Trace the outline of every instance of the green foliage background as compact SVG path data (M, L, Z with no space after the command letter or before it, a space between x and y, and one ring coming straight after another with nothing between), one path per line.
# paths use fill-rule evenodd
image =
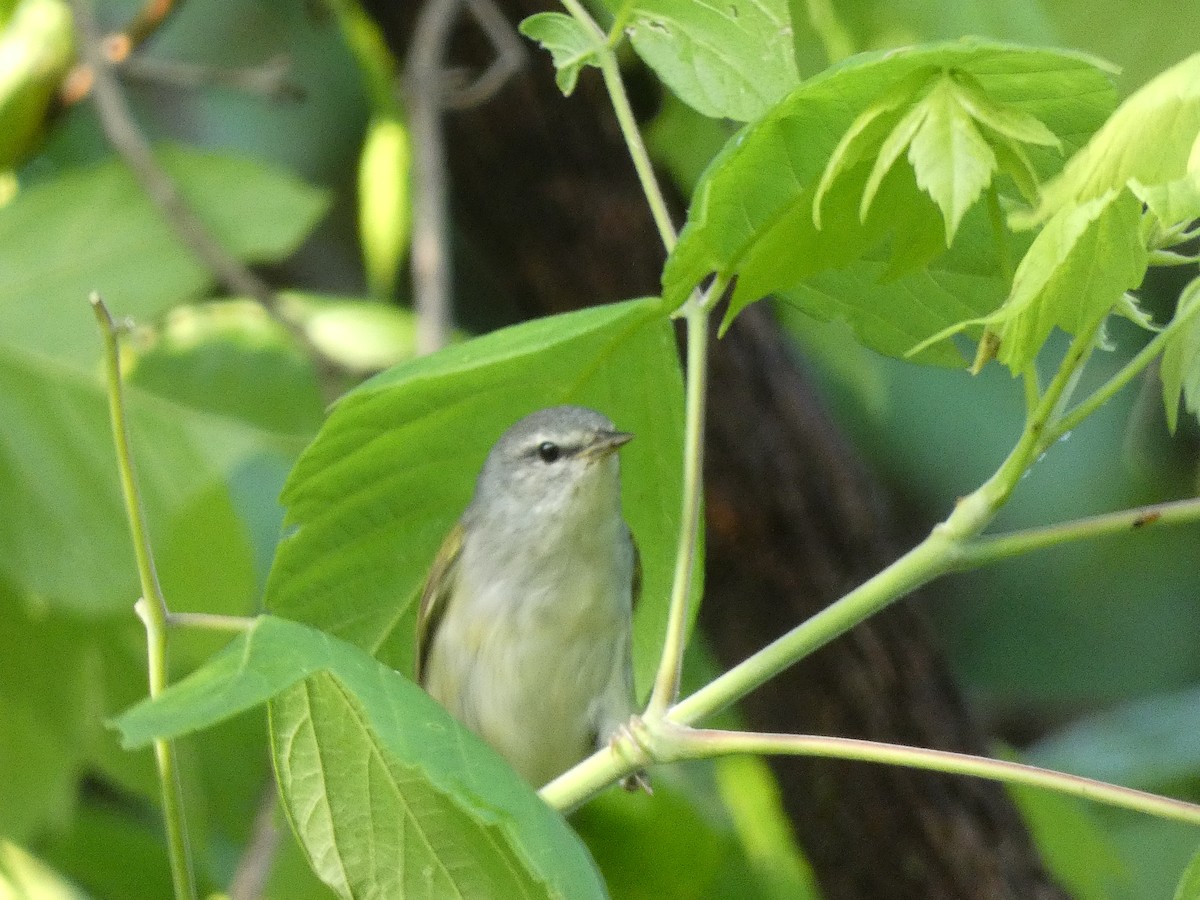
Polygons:
M138 595L98 370L100 345L84 297L98 287L116 311L139 320L128 358L135 447L164 588L174 609L247 615L259 612L285 516L277 501L291 468L322 423L324 400L315 373L280 330L250 305L222 298L110 156L88 104L64 112L18 171L20 190L0 211L0 840L0 879L45 893L65 878L91 897L158 898L170 894L149 753L125 751L103 723L144 695L144 645L130 606ZM151 56L219 66L252 66L285 52L303 102L278 102L217 87L189 90L133 83L128 89L138 114L188 199L232 251L289 286L313 341L349 368L381 368L410 354L412 323L403 309L370 299L387 277L363 272L355 214L359 152L370 124L385 115L353 18L301 3L189 0L153 41ZM1200 532L1191 527L1051 551L934 586L934 610L954 664L998 732L1019 743L1037 735L1030 760L1149 789L1200 798L1200 579L1195 571ZM994 365L972 380L963 371L911 366L862 348L842 325L814 323L783 301L778 308L850 432L895 492L918 534L994 468L1020 426L1019 398L1007 373ZM617 897L667 897L791 896L810 889L802 858L784 831L769 776L752 762L724 762L665 773L655 799L606 797L577 822ZM860 50L969 34L1092 51L1124 67L1115 84L1123 96L1194 49L1200 7L1169 2L939 2L854 0L837 6L845 47ZM1128 390L1034 468L999 524L1015 528L1194 493L1196 429L1190 420L1169 440L1153 379L1143 391ZM1168 898L1197 841L1193 830L1023 792L1020 799L1056 871L1084 898ZM265 721L255 710L180 745L203 887L226 885L249 831L269 768ZM650 130L657 158L689 189L729 131L668 98ZM269 889L279 899L330 896L286 841ZM826 66L806 3L791 0L798 75L808 77ZM219 636L181 632L172 644L174 672L190 672L225 643ZM736 111L748 120L777 98L787 72L755 83L763 92ZM410 592L441 527L420 534L400 593ZM1166 277L1145 298L1160 320L1181 285ZM1141 332L1117 327L1112 369L1138 349ZM133 0L112 0L96 10L107 25L122 23L137 9ZM351 416L369 386L334 414ZM674 511L673 494L647 504ZM477 458L488 441L456 451ZM376 343L362 360L364 333ZM677 839L662 844L665 821Z

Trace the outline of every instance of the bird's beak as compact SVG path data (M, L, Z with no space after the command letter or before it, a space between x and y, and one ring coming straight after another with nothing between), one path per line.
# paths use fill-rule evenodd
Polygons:
M599 432L590 445L583 451L583 455L590 458L602 458L614 452L634 438L634 434L623 432Z

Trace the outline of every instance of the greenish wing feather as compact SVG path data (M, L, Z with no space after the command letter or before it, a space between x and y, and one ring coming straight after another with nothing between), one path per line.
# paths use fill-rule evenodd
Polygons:
M464 530L460 521L447 534L434 560L420 598L416 636L416 649L414 658L416 662L415 680L420 684L423 680L427 653L437 627L446 610L446 606L455 578L457 565L463 548Z

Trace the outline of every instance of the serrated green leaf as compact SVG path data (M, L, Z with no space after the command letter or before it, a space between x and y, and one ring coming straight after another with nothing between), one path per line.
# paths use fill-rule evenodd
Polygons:
M928 259L932 215L937 218L938 239L944 241L944 223L928 196L917 189L914 175L907 167L896 167L883 181L866 222L858 221L857 210L868 173L862 164L842 171L822 199L822 229L818 233L811 224L815 191L836 147L864 110L891 87L922 70L967 72L996 104L1014 107L1044 123L1070 148L1079 146L1113 108L1116 98L1105 70L1088 56L970 40L857 56L806 82L763 118L734 136L710 166L695 193L686 225L664 271L664 298L673 306L683 302L697 283L713 272L738 281L726 323L748 304L768 293L793 290L820 272L845 267L861 258L887 258L880 246L891 233L898 261L878 272L903 272ZM995 237L986 216L961 223L958 242L984 255L973 258L960 257L954 267L981 274L990 272L999 284ZM871 319L907 326L900 321L921 298L914 296L908 310L846 298L840 302L857 332L865 331ZM994 288L967 300L979 317L995 308L974 305L998 294ZM900 357L913 347L884 343L872 348ZM1040 173L1054 161L1040 149L1033 163ZM931 336L939 332L933 317L925 317Z
M1136 178L1130 179L1129 188L1147 207L1157 220L1160 228L1165 231L1190 224L1200 217L1200 167L1176 180L1149 185L1144 184Z
M894 115L913 99L932 73L925 70L918 70L895 86L865 109L846 131L835 148L823 172L814 195L813 206L813 223L818 230L822 228L821 207L823 199L839 176L853 167L870 154L874 153L888 135L895 131ZM870 205L864 195L864 204L860 209L860 218L865 218Z
M865 222L878 190L884 179L891 171L895 163L909 146L917 132L921 129L929 114L929 109L923 100L913 106L900 120L883 141L862 191L859 207L859 220Z
M86 314L85 298L96 289L124 314L147 319L175 304L199 295L213 279L182 245L120 161L111 160L92 167L69 171L24 190L0 211L0 316L6 324L0 340L90 368L101 351L92 317ZM176 148L160 148L157 157L191 207L233 255L250 262L275 262L289 255L321 217L328 203L326 194L282 172L248 160Z
M661 643L678 525L683 413L682 384L672 329L657 298L622 303L539 320L505 329L399 366L368 382L338 402L321 432L294 469L283 496L294 532L282 541L268 586L267 606L276 613L315 625L369 650L401 671L411 671L416 597L439 544L469 500L477 474L488 449L506 427L531 410L567 402L594 407L637 436L622 452L623 507L641 551L646 581L635 616L634 657L638 685L648 686Z
M550 53L556 70L556 83L564 96L570 96L574 91L580 72L585 65L598 65L594 55L603 46L596 35L591 34L581 23L566 14L554 12L536 13L522 21L519 27L522 34L538 43Z
M1001 338L997 356L1015 375L1025 371L1055 326L1077 335L1103 320L1118 303L1125 292L1141 283L1149 260L1139 232L1140 204L1127 192L1112 192L1087 203L1064 211L1045 224L1016 270L1010 296L989 320L989 328Z
M1200 418L1200 308L1200 279L1190 283L1181 294L1175 315L1176 319L1188 318L1187 322L1175 332L1168 341L1161 360L1160 373L1168 428L1174 434L1177 424L1181 396L1187 410Z
M1023 147L1016 142L1001 136L990 144L995 155L998 170L1011 178L1023 199L1030 204L1036 202L1039 190L1037 173Z
M708 117L750 121L760 116L800 83L793 50L791 17L787 0L703 0L638 0L623 4L617 0L605 0L613 10L628 13L623 24L636 52L680 99Z
M418 686L349 644L297 623L265 616L201 668L152 700L144 701L114 720L128 746L140 746L155 738L181 737L272 699L270 714L277 775L289 817L317 874L343 896L474 896L488 884L501 885L500 896L557 897L601 897L605 894L586 852L565 823L489 748L459 725Z
M1188 864L1181 877L1174 895L1174 900L1200 900L1200 848Z
M932 197L942 212L945 223L945 239L947 247L951 244L962 218L990 183L997 166L995 154L960 101L957 85L949 78L942 78L932 89L923 102L929 112L912 138L908 156L913 167L918 185Z
M1061 149L1062 141L1037 117L1014 106L995 103L979 85L976 79L965 73L955 73L953 84L956 102L969 116L998 135L1005 137L1018 144L1033 144Z
M1014 226L1023 227L1044 222L1067 206L1083 203L1124 187L1132 178L1144 185L1166 184L1197 170L1195 153L1200 134L1200 54L1195 54L1159 75L1127 98L1085 146L1069 160L1060 175L1044 187L1040 205L1030 215L1014 217Z

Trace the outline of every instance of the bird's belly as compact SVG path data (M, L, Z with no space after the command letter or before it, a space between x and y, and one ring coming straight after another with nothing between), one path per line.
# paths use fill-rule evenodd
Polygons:
M444 620L431 661L429 691L506 759L532 785L541 785L580 761L594 749L597 738L597 704L612 696L613 678L622 671L628 638L629 603L610 587L621 579L599 578L594 572L580 571L555 577L553 598L532 579L521 584L495 583L475 594L474 612ZM512 591L521 591L521 603L514 604L501 601ZM455 672L443 664L451 658L462 662Z

